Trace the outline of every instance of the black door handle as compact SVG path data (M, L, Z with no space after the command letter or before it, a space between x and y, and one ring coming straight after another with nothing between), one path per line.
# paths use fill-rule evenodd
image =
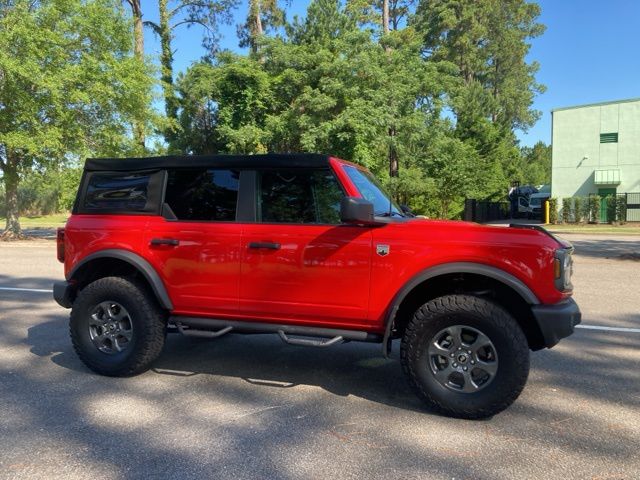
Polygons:
M250 242L248 245L249 248L254 249L269 249L276 250L280 249L281 245L279 243L267 242Z
M175 239L163 239L155 238L150 241L151 246L156 246L163 245L174 246L178 246L179 244L179 240Z

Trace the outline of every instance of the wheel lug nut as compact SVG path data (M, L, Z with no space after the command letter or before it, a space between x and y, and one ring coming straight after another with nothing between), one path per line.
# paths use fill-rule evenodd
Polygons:
M453 365L453 367L457 367L458 365L458 364L454 362Z
M469 350L466 352L470 355L472 352Z
M475 364L475 361L473 360L472 359L470 363L472 364Z
M451 357L453 358L454 357L454 353L451 353L450 356Z
M463 370L466 371L469 369L467 367L463 367Z

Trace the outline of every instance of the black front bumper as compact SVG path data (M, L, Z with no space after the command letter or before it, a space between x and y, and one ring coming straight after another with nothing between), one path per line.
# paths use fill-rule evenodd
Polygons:
M56 302L61 306L67 308L71 308L74 298L75 300L76 290L74 285L69 282L65 281L59 282L54 282L53 287L53 296Z
M532 306L532 312L537 322L543 337L545 347L550 348L557 344L561 339L571 335L574 331L574 327L581 322L581 313L579 308L574 300L572 298L553 305L536 305Z

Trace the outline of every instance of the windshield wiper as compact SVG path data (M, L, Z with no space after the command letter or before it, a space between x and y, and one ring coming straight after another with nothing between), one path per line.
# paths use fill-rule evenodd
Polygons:
M400 217L404 217L404 215L398 212L394 211L386 211L382 212L378 212L374 213L374 216L385 217L390 217L396 215Z

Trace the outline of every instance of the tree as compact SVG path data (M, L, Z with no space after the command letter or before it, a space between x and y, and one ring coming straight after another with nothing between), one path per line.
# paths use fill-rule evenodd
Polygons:
M4 237L20 236L20 231L17 190L21 177L29 175L34 165L51 165L91 154L120 154L140 151L127 127L135 119L151 118L150 104L152 83L151 69L131 55L131 24L117 0L42 0L37 3L27 0L17 0L0 11L0 162L5 188L7 217Z
M142 64L144 63L144 43L143 20L143 14L141 6L141 0L126 0L131 9L134 25L133 34L134 32L134 54L136 59ZM142 120L138 119L134 121L133 127L135 140L144 150L145 147L145 134L144 121Z
M258 53L258 39L267 31L284 26L285 22L285 12L278 4L278 0L249 0L249 5L247 17L245 23L238 26L239 45L242 47L250 47L251 51L254 55ZM287 0L287 5L291 4L291 0Z
M203 28L203 46L212 54L217 51L219 36L218 28L220 23L229 23L232 19L232 12L240 0L182 0L174 7L170 9L169 0L158 0L159 23L145 22L158 35L161 45L161 82L165 105L165 110L169 125L165 130L165 140L171 146L175 140L174 136L177 125L179 104L175 92L173 68L173 52L172 43L175 30L183 25L188 27L199 26Z
M543 86L535 82L534 76L538 69L537 63L526 63L526 56L530 47L528 40L542 34L545 27L536 21L541 11L539 5L523 0L486 0L481 2L474 0L420 0L412 23L423 36L425 53L431 58L449 61L457 65L465 87L482 86L483 115L507 129L526 129L535 123L540 113L531 109L534 96L544 90ZM466 116L465 103L457 102L456 116Z
M536 185L547 184L551 184L552 149L551 145L547 145L543 142L539 141L532 147L522 147L520 151L521 155L520 171L522 176L521 180L522 184Z

